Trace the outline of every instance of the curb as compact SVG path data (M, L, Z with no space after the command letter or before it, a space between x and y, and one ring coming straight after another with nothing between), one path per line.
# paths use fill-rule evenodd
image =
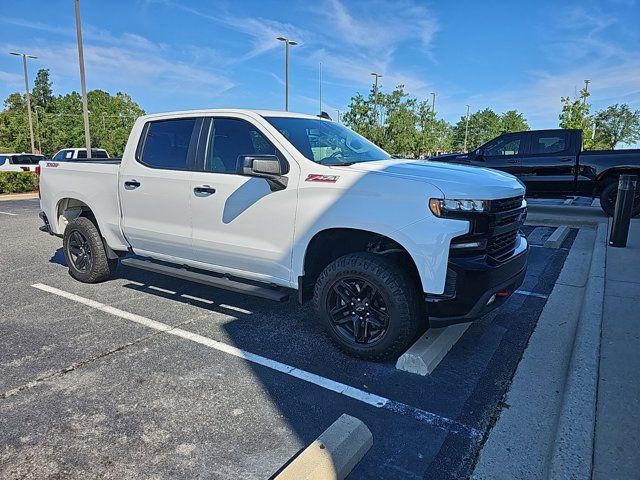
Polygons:
M581 227L588 225L595 225L608 222L608 218L602 210L590 207L559 205L529 205L526 223L528 224L558 226L559 225L571 225Z
M373 444L373 438L371 432L361 420L343 413L335 422L273 478L277 480L333 480L344 479L364 456Z
M38 192L26 192L28 193L6 194L0 194L0 201L18 200L31 199L35 199L39 198L38 196Z
M425 376L431 374L453 346L467 330L471 323L463 323L441 328L430 328L404 353L399 357L396 363L396 369Z
M602 319L604 301L607 228L606 224L600 224L597 229L593 254L581 312L572 351L570 366L567 375L549 473L549 478L591 478L595 430L598 377Z
M599 224L596 229L585 227L584 223L577 236L534 330L503 401L504 407L500 412L495 424L486 436L471 478L480 480L548 478L589 478L589 474L576 473L585 464L590 473L593 447L597 376L601 313L597 305L603 303L603 291L598 295L598 282L603 281L606 251L606 224Z
M561 225L554 231L544 243L544 247L549 248L556 248L554 249L560 248L562 244L570 232L570 228L565 225Z

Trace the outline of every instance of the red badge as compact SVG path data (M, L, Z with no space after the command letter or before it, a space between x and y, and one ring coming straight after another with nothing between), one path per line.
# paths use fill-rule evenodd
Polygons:
M309 174L305 181L310 182L333 183L335 183L339 177L340 176L329 175L313 174Z

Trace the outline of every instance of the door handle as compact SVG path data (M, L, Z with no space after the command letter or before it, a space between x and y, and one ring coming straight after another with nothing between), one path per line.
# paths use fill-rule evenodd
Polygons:
M193 189L196 196L208 196L213 194L217 191L212 187L208 185L201 185L203 186L198 186Z
M134 179L133 180L127 181L124 182L124 185L125 189L129 190L133 190L139 187L140 187L141 183Z
M572 161L574 159L570 157L563 157L558 160L564 162Z

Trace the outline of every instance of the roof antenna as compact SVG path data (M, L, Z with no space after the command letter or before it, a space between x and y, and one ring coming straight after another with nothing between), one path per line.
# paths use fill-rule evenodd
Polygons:
M329 120L332 120L328 113L324 111L323 111L318 115L317 115L318 117Z

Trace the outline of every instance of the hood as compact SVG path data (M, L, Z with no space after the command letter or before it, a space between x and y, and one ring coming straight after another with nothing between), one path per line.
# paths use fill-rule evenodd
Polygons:
M445 163L433 161L408 160L397 160L393 159L358 163L348 166L336 168L398 176L409 179L428 182L442 191L447 199L472 199L489 200L524 195L525 189L521 183L512 175L496 170L486 168Z

